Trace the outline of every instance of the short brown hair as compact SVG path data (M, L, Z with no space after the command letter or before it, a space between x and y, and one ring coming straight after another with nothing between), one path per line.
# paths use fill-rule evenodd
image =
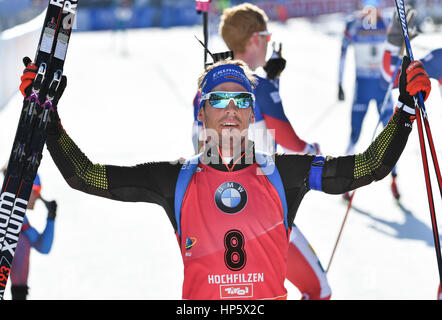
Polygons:
M243 53L245 49L246 41L252 36L254 32L266 30L268 18L265 12L255 5L248 3L244 3L224 10L221 19L219 26L219 32L221 35L228 48L234 52Z

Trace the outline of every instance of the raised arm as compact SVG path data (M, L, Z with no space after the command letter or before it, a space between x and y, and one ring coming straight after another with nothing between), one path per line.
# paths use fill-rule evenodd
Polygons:
M40 234L36 229L29 225L29 223L25 224L23 231L28 238L30 242L32 247L36 249L40 253L47 254L51 251L54 235L54 219L47 219L47 222L44 231ZM25 223L28 221L25 217Z
M169 197L173 197L174 190L177 176L181 166L178 162L174 163L166 162L156 162L146 163L128 167L122 166L106 165L94 163L83 153L62 127L59 119L48 127L47 143L47 147L56 165L66 181L72 188L90 194L115 200L133 202L150 202L165 206Z
M380 180L390 173L400 156L405 146L412 128L413 109L407 108L408 112L403 110L403 105L401 109L397 108L393 116L385 128L363 153L354 155L334 158L335 157L327 157L322 172L322 186L321 191L332 194L340 194L370 184L371 182Z
M330 157L326 159L322 171L321 190L328 193L335 194L343 193L382 179L391 171L398 160L405 147L409 134L412 129L415 113L413 96L422 91L426 100L431 90L431 83L427 75L421 62L415 61L411 63L408 57L404 57L399 83L400 94L398 103L394 114L387 125L379 135L363 153L350 156L334 158Z
M92 162L81 150L62 127L56 106L66 86L67 81L64 75L55 96L53 105L55 109L50 115L47 131L46 145L57 167L68 184L75 189L90 194L115 200L131 202L147 202L161 205L166 211L175 228L173 208L174 194L176 182L181 165L178 161L173 162L156 162L146 163L134 166L123 166L105 165ZM23 76L20 88L24 94L35 77L35 69L28 65Z

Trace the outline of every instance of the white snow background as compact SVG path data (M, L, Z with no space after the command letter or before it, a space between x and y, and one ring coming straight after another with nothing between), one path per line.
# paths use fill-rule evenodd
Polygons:
M192 102L197 86L197 79L203 67L203 49L194 36L202 37L202 26L131 30L124 35L107 32L73 33L64 72L68 79L68 86L59 104L59 111L63 126L82 150L95 163L129 166L149 161L170 160L192 156L191 129L193 118ZM142 203L124 203L100 198L75 191L66 184L46 149L39 171L41 177L43 197L58 202L54 245L49 255L42 255L32 250L29 280L29 299L181 299L183 266L174 231L163 209L157 205ZM407 145L398 163L398 184L402 197L398 206L390 191L391 177L357 190L328 277L332 290L332 300L410 299L435 300L439 281L416 122ZM285 24L270 22L269 27L274 39L283 42L283 55L287 60L287 66L282 75L280 92L287 115L299 136L306 141L319 143L325 155L339 156L344 154L350 134L350 116L354 82L354 60L352 47L348 52L344 87L347 99L343 102L337 102L337 81L341 39L344 23L339 14L314 21L302 18L292 19ZM348 205L338 196L312 191L307 194L298 211L295 222L308 239L326 268ZM22 104L22 96L18 93L0 113L0 165L7 163ZM439 161L442 161L442 102L437 82L432 80L433 90L426 104ZM431 49L442 46L441 32L428 32L412 41L415 57L420 58ZM371 105L363 125L362 134L356 149L360 153L369 145L378 117L375 105ZM46 209L40 201L28 215L32 225L41 231L45 225ZM436 180L432 179L439 229L442 228L442 206ZM227 50L218 36L212 34L209 47L213 52ZM300 299L299 291L286 280L289 301ZM4 299L10 299L9 283ZM35 52L24 53L32 58Z

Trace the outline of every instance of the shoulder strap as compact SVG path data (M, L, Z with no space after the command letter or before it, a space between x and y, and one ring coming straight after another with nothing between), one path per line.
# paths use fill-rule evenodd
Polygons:
M184 196L186 192L188 184L194 173L199 163L200 158L201 154L199 154L189 159L183 164L179 173L176 185L175 192L174 206L175 212L175 219L177 224L177 228L178 236L181 237L181 208Z
M288 225L287 212L288 214L287 202L284 188L281 177L273 159L271 155L261 152L255 150L255 157L258 164L261 168L263 172L277 191L283 208L284 218L284 222L286 230L288 230Z

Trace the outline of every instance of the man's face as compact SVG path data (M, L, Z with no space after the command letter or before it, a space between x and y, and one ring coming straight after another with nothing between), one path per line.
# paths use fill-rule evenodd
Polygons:
M211 137L210 140L214 139L214 138L219 140L214 142L225 147L228 143L232 147L246 140L248 131L249 123L253 123L255 119L253 110L251 106L245 109L241 109L236 106L233 100L231 100L226 108L220 109L212 107L207 99L204 105L199 112L198 116L198 120L204 123L207 136ZM231 82L226 82L215 87L212 91L243 92L247 91L242 85Z
M257 65L260 66L265 66L266 64L266 59L268 44L271 38L271 34L266 30L264 31L258 31L253 34L252 37L256 37L255 38L254 42L252 38L252 40L254 44L256 52Z
M261 64L261 66L265 66L266 64L266 57L268 45L269 40L267 35L260 35L259 38L259 56Z

